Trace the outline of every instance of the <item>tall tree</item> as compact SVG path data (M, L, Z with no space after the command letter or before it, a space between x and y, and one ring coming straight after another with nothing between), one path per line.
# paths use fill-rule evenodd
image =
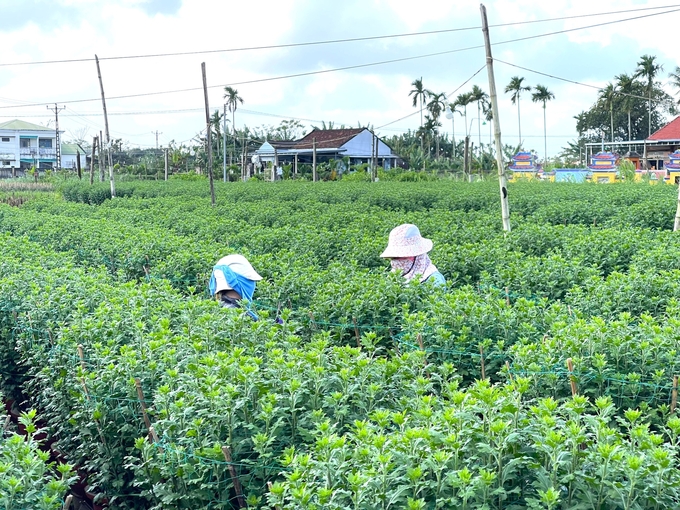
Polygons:
M446 117L452 121L452 158L455 158L456 154L455 129L455 123L454 118L456 113L460 113L457 108L460 106L456 100L448 105L446 109Z
M534 91L532 94L532 101L536 103L541 102L543 106L544 114L544 160L547 164L547 140L546 107L546 103L551 100L555 98L554 93L548 90L547 87L539 84L534 87Z
M512 93L511 99L512 103L517 105L518 115L519 147L522 147L521 127L520 104L520 96L522 92L527 92L531 90L531 86L523 86L524 78L525 77L513 76L510 82L505 88L505 93Z
M429 101L427 105L427 108L431 115L433 121L433 125L435 128L436 142L437 160L439 157L439 142L438 129L441 125L439 119L446 106L446 93L431 93Z
M479 146L481 151L481 111L486 108L486 103L489 97L487 93L482 90L478 85L474 85L470 94L471 98L471 102L476 102L477 106L478 114L477 121L478 119L478 128Z
M599 97L603 102L605 108L609 110L610 114L610 141L614 143L614 118L613 114L614 100L617 92L614 84L610 82L602 89L598 92Z
M227 100L227 108L232 114L233 142L233 152L232 157L234 157L236 153L236 140L237 136L236 132L236 128L234 120L235 116L235 112L237 108L239 103L243 104L243 100L238 94L237 90L230 86L225 86L224 90L225 94L224 94L223 98Z
M462 93L457 96L455 103L463 107L464 111L465 126L465 130L466 138L468 135L467 112L467 107L472 101L472 96L470 92L466 93Z
M671 81L671 86L680 91L680 66L676 66L674 71L668 74ZM680 98L676 103L680 104Z
M643 55L637 64L637 69L633 77L641 77L647 79L648 105L648 136L651 136L651 128L652 124L651 119L652 110L651 105L652 97L652 93L654 86L654 80L658 73L663 70L663 65L656 62L656 56L647 55Z
M629 74L623 73L616 76L616 87L619 93L623 110L626 111L628 123L628 141L632 141L632 132L631 113L635 105L634 90L634 79Z
M431 92L423 87L423 82L422 77L415 80L411 84L413 88L409 93L409 97L413 97L412 105L415 107L420 103L420 115L421 137L421 150L423 147L422 129L423 125L423 112L424 104L427 99L431 94Z

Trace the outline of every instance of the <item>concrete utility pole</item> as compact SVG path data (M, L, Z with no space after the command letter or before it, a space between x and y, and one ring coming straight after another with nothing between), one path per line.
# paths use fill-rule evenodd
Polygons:
M156 130L157 131L152 131L152 134L155 134L156 144L156 149L157 151L159 147L158 140L158 135L163 133Z
M168 152L168 148L165 148L164 161L165 165L164 166L164 180L167 181L168 179L169 156Z
M486 58L490 92L490 103L491 101L494 128L496 157L498 169L501 203L503 227L504 231L510 232L511 228L509 216L509 209L507 185L507 176L505 166L503 160L503 155L501 141L501 133L496 91L490 40L486 9L484 5L480 3L480 8L482 20L482 28L485 40Z
M207 145L206 150L207 154L209 182L211 198L211 205L215 207L215 195L213 177L213 172L211 138L211 127L209 107L205 61L201 65L204 95L207 135Z
M223 182L227 182L226 156L226 115L227 105L225 102L224 106L223 119L223 142L222 146L223 150Z
M58 107L57 103L55 103L53 108L48 105L47 104L47 108L55 113L55 121L56 143L56 160L57 170L61 170L61 145L58 120L58 115L59 111L63 110L67 107Z
M97 145L97 136L94 136L93 139L92 149L91 153L90 170L90 185L93 185L94 179L94 166L95 152Z
M109 129L107 112L106 108L105 97L99 63L97 55L95 54L96 63L102 98L103 109L105 122L105 129L108 159L109 172L111 195L113 199L116 196L112 160ZM104 145L100 138L100 155L101 153L101 149Z
M312 142L313 150L313 159L312 164L313 176L313 182L317 182L317 174L316 153L316 138L313 138Z

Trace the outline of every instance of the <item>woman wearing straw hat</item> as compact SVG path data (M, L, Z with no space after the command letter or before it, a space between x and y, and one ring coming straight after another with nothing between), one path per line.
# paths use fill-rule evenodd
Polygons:
M389 258L393 271L401 271L402 276L409 282L417 276L420 282L430 281L438 286L443 286L447 283L444 277L431 261L427 253L432 249L433 244L431 240L422 237L417 226L410 224L403 224L396 227L390 232L388 246L381 255L382 258Z
M247 314L257 320L257 315L249 309L256 286L256 281L262 280L262 278L243 255L233 254L220 259L213 268L209 284L210 293L217 299L221 306L229 308L241 308L241 300L247 300Z

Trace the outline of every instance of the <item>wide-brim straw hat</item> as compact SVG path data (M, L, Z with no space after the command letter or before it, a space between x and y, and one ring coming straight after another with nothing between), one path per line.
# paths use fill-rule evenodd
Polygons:
M262 278L254 269L247 259L243 255L233 254L224 257L217 262L215 266L227 266L236 273L250 280L255 281L263 280ZM232 288L227 281L222 271L214 271L213 273L216 284L215 292L226 290L232 290Z
M433 246L433 242L429 239L422 237L417 226L410 224L403 224L394 228L389 235L388 246L380 256L384 258L392 258L411 257L420 255L429 252Z

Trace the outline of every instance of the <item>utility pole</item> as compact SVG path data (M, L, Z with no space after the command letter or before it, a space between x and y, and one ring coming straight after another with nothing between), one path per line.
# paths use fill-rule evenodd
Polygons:
M204 95L207 135L207 145L206 149L207 153L208 167L209 182L211 198L211 205L215 207L215 195L213 177L213 173L211 137L211 127L209 107L205 61L201 65Z
M94 179L94 166L95 152L97 145L97 136L94 136L93 139L90 164L90 185L93 185Z
M105 123L106 142L107 146L108 160L111 195L113 199L116 196L112 160L109 129L107 112L106 108L105 97L99 63L97 55L95 53L95 57L98 75L100 85L102 100ZM100 155L101 153L101 148L104 144L100 142Z
M317 182L317 174L316 153L316 138L313 138L312 142L313 150L313 159L312 164L313 176L313 182Z
M375 135L371 132L372 140L370 166L371 178L371 182L375 182Z
M60 139L58 119L58 115L59 111L63 110L67 107L58 107L57 103L55 103L53 108L48 105L47 104L47 108L55 113L55 121L56 143L56 160L57 170L61 170L61 149L60 145L61 145Z
M158 135L163 133L156 130L157 131L152 131L152 134L155 134L156 144L156 149L157 151L159 147L158 140Z
M500 124L495 82L493 67L493 62L486 10L485 6L480 3L480 8L482 20L482 29L485 41L486 59L489 83L494 129L496 154L496 158L498 169L503 228L507 232L511 231L507 184L507 176L503 158Z
M225 102L224 106L223 119L223 142L222 146L223 150L223 182L227 182L226 156L226 113L227 105Z
M164 158L165 165L164 172L164 180L168 182L168 174L169 160L168 148L165 148L164 153L165 151Z

